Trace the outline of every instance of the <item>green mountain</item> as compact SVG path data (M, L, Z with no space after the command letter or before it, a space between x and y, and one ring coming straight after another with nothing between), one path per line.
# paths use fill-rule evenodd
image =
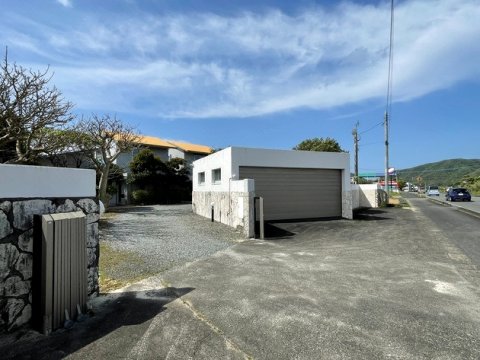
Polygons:
M480 175L480 159L452 159L431 163L397 171L398 177L403 180L417 184L421 184L445 186L454 186L461 185L464 178L468 176L478 178Z

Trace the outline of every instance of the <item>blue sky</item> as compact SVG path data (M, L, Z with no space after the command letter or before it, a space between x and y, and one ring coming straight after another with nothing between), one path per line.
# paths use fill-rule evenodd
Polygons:
M237 146L290 149L304 139L315 137L332 137L351 153L353 166L353 126L359 121L360 142L359 163L360 171L382 171L384 166L383 121L386 99L390 10L390 0L362 1L266 1L122 0L36 0L24 1L0 0L2 19L0 26L0 46L8 46L9 60L33 69L45 69L48 65L54 74L52 81L75 106L77 114L105 113L114 114L137 127L141 134L208 145L217 148ZM390 165L400 169L424 163L454 158L480 158L480 2L476 0L396 0L393 88L390 136Z

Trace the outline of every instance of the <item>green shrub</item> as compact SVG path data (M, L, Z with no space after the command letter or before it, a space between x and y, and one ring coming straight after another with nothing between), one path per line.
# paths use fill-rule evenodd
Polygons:
M132 193L132 199L135 204L148 204L152 202L153 198L149 191L140 189L138 190L134 190Z

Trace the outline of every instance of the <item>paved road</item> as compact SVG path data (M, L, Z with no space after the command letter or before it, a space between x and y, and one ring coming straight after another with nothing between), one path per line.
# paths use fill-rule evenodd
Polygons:
M459 359L480 359L480 271L419 208L424 204L419 202L409 209L395 208L371 210L353 220L341 220L274 224L282 230L283 238L265 241L251 240L236 244L209 257L174 268L129 287L124 293L98 298L94 308L97 315L67 331L56 333L48 337L28 333L15 337L16 343L0 348L3 358L38 359L67 358L72 359L333 359Z
M475 217L464 213L456 206L443 206L427 199L409 195L404 195L408 200L433 222L448 240L460 248L465 255L470 258L475 265L480 267L480 218ZM467 207L468 203L460 203L460 207ZM469 204L478 206L480 201ZM474 208L470 205L470 209ZM480 207L479 209L479 217L480 215Z
M472 197L472 201L470 202L464 202L460 201L452 202L447 202L445 198L445 194L442 193L439 197L431 197L432 199L437 200L441 202L446 204L450 204L453 206L462 208L476 212L480 213L480 197ZM407 196L411 195L412 194L408 194Z

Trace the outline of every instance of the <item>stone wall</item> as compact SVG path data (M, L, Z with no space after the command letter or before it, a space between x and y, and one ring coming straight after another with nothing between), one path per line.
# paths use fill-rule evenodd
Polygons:
M253 192L238 192L234 191L228 192L198 191L194 191L192 195L192 204L193 212L204 217L211 218L213 205L214 220L225 224L235 228L241 228L245 237L254 237L254 228L253 209L254 203L253 196Z
M352 191L342 191L342 217L348 219L353 219L353 208Z
M99 207L97 202L91 198L71 199L42 199L0 199L0 331L10 331L28 322L31 318L32 304L32 290L33 238L33 221L34 215L38 215L76 211L82 211L86 214L87 226L88 291L89 298L97 296L99 291L98 278L99 240L98 233Z

